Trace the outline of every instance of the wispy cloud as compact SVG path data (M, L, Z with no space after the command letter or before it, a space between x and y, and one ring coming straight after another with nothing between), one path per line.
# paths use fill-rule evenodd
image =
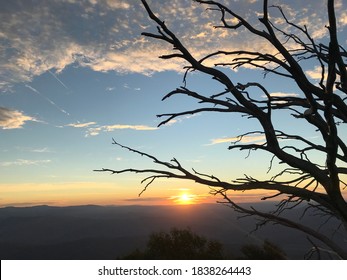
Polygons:
M37 165L46 164L51 162L52 161L48 159L46 160L32 160L22 159L18 159L13 161L0 162L0 166L4 167L15 166L22 166L33 165Z
M207 145L212 145L226 143L232 143L236 142L243 143L264 143L265 141L265 136L263 135L246 135L241 138L239 137L227 137L212 139L210 144Z
M197 117L201 116L201 113L195 113L197 114L190 115L179 117L176 118L171 120L164 125L169 126L179 123L180 123L186 120Z
M321 67L317 66L314 69L308 70L305 71L306 75L313 80L315 80L317 82L321 80L322 76L322 71ZM326 81L327 77L327 70L326 72L325 70L324 77L323 81Z
M173 119L171 120L164 125L169 126L173 125L179 121L175 119Z
M157 130L158 128L159 127L155 127L143 125L126 125L116 124L114 125L109 125L101 127L103 128L107 131L112 131L122 129L140 130Z
M127 129L129 130L146 131L150 131L159 129L158 127L154 127L145 125L137 125L123 124L103 125L99 125L98 126L96 122L88 122L84 123L79 122L75 123L71 123L64 126L66 127L81 128L87 128L85 136L87 137L92 136L96 136L100 134L102 132L111 132L117 130L123 130Z
M46 147L42 148L32 149L31 152L38 153L52 153L52 150L50 148Z
M126 10L130 8L131 7L129 3L127 1L117 0L118 1L112 0L106 0L107 5L111 8L114 9ZM97 2L98 1L92 0L92 1L95 5Z
M347 24L347 13L345 13L344 12L343 17L340 18L339 23L343 25L344 26L346 26Z
M298 97L299 95L298 93L294 93L280 92L273 92L269 94L271 95L269 96L276 97ZM265 95L261 96L265 98L267 96Z
M132 90L139 91L142 89L140 88L134 88L130 87L126 82L123 86L124 88Z
M77 128L85 128L96 124L96 122L92 122L82 123L79 122L75 123L67 124L66 126Z
M3 107L0 107L0 127L3 129L15 129L22 128L25 123L29 121L38 121L34 118L26 115L22 112L15 110Z
M138 125L118 124L113 124L115 125L110 125L98 126L89 128L86 132L86 137L92 136L96 136L100 134L102 132L111 132L117 130L122 130L127 129L131 130L144 131L151 131L159 129L158 127L154 127L145 125Z
M311 78L315 80L320 80L322 76L321 68L320 67L316 67L316 68L312 70L308 70L304 72Z
M102 129L103 128L97 127L93 128L90 128L86 131L85 136L86 137L92 136L96 136L99 135Z
M51 148L45 147L41 148L25 147L16 147L17 150L26 152L35 153L52 153L55 152L50 149Z

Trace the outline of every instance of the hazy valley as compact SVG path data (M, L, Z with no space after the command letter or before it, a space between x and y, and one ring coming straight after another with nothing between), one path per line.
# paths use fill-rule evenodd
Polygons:
M290 259L303 259L305 254L312 246L303 234L281 226L269 224L250 234L255 227L255 218L246 218L238 219L239 215L226 206L215 204L204 204L202 205L163 206L88 206L54 207L46 206L26 207L22 208L8 207L0 209L0 259L114 259L122 257L137 248L143 248L150 234L162 230L168 231L173 227L185 229L189 227L193 232L223 243L227 251L234 255L238 254L241 246L245 244L260 244L265 238L282 248ZM305 224L316 228L320 226L319 218L315 216L305 216L303 220ZM347 243L340 234L331 231L328 235L340 242ZM320 229L327 232L329 228L336 229L338 225L331 221ZM297 219L302 213L302 209L298 208L290 212L291 217ZM254 207L267 207L267 204L259 204Z

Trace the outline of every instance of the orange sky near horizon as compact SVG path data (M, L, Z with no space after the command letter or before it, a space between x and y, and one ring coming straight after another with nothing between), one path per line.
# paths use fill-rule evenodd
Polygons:
M209 193L210 189L206 186L184 182L168 182L165 184L159 183L151 185L140 197L139 194L144 187L139 183L134 185L122 186L116 181L107 183L103 182L98 182L42 183L0 184L0 190L1 196L0 203L0 207L15 206L20 207L24 207L40 205L59 206L92 205L181 205L205 203L215 203L218 201L223 201L222 197L217 195L215 196ZM259 190L243 192L230 191L229 196L232 200L238 203L256 203L261 202L260 198L264 196L268 196L272 193ZM347 188L343 192L345 197L347 197ZM270 201L275 201L279 198L275 198ZM188 185L192 187L185 187Z
M92 204L93 205L180 205L204 203L214 203L217 201L222 201L222 197L210 194L207 186L196 185L192 187L174 187L173 183L164 184L160 188L159 183L151 185L140 197L139 195L143 186L139 184L132 186L122 187L116 182L106 183L76 182L66 183L44 183L0 184L0 191L1 195L0 203L0 207L13 206L24 207L38 205L63 206L84 205ZM257 191L253 191L248 193L234 192L230 192L230 197L237 202L254 202L259 201L260 194L264 195L264 192Z

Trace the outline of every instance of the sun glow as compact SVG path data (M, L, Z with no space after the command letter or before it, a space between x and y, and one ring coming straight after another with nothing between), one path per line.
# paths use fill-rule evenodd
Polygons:
M194 195L193 195L186 193L181 193L183 194L178 195L180 196L174 197L174 201L178 204L184 205L189 204L194 204L195 202L195 200Z

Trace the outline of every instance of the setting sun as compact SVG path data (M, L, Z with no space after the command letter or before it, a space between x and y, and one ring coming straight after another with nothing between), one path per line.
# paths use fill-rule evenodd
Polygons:
M185 193L180 194L182 195L176 197L175 200L176 203L179 204L194 204L194 195L189 194Z

